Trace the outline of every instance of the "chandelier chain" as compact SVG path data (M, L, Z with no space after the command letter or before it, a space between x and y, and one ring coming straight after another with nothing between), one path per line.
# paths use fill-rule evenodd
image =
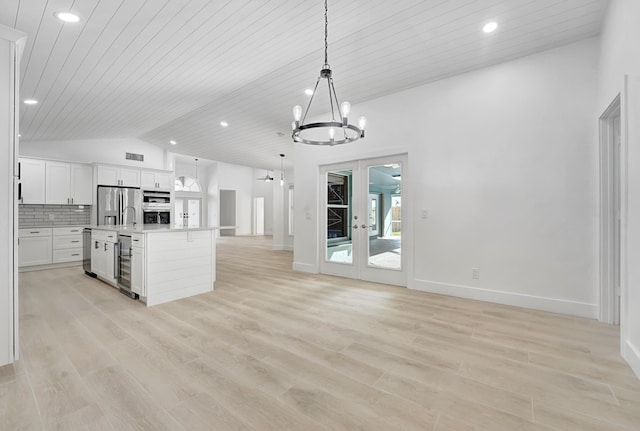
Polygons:
M324 60L324 64L327 65L328 63L328 4L328 0L325 0L325 40L324 38L325 45Z

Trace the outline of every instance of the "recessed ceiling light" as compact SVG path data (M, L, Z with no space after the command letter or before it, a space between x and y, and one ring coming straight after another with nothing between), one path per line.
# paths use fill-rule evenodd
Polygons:
M37 100L33 99L25 99L24 102L25 104L30 105L35 105L39 102Z
M309 96L313 94L313 90L311 89L305 89L305 94Z
M170 140L169 142L171 145L175 145L178 143L174 140Z
M483 28L483 31L486 33L490 33L494 32L497 28L498 26L496 22L490 22L486 24L485 24Z
M221 121L220 124L223 127L228 127L229 124L225 121Z
M18 134L19 139L21 137L23 136L20 134Z
M71 23L75 23L79 21L80 20L79 16L69 12L65 12L59 11L60 12L55 12L54 15L60 20L64 22Z

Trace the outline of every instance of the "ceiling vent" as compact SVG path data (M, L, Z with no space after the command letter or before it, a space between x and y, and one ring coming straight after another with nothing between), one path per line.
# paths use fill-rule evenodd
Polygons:
M143 162L144 160L144 155L140 154L130 153L127 152L126 154L126 158L127 160L131 160Z

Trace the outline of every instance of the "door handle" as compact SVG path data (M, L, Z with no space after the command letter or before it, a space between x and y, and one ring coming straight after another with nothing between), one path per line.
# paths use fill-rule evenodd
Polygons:
M362 229L366 229L367 227L367 225L363 224L361 226Z

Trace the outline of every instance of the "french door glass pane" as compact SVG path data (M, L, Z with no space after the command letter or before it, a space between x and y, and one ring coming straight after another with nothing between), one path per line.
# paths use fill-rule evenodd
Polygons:
M332 262L352 263L353 259L352 253L353 249L351 227L352 170L345 170L343 171L328 172L326 178L327 225L326 226L326 260Z
M188 199L188 216L187 220L188 224L188 227L200 227L200 199Z
M181 228L185 225L183 224L184 218L184 213L183 208L184 200L182 199L175 199L174 214L173 221L174 219L174 225L179 228Z
M390 269L401 269L401 235L402 231L401 220L401 203L402 197L401 166L398 162L379 166L372 166L368 168L369 188L369 202L368 253L368 266Z

